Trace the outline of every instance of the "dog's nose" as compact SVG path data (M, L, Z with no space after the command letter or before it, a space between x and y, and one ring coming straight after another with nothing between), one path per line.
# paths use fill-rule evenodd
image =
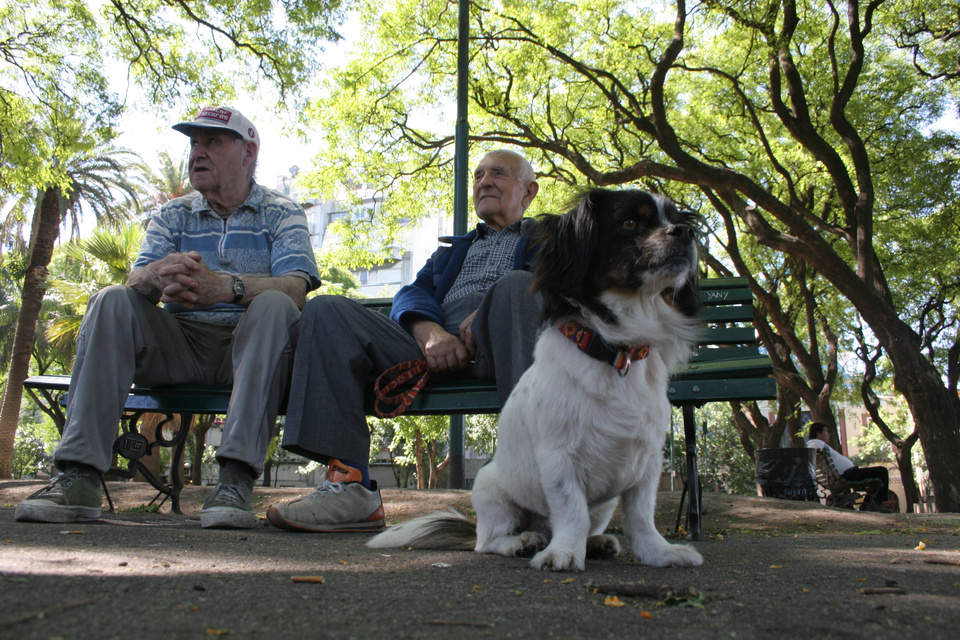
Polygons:
M676 237L681 241L685 243L688 243L693 241L696 235L695 231L692 227L685 225L681 225L672 225L667 231L668 235Z

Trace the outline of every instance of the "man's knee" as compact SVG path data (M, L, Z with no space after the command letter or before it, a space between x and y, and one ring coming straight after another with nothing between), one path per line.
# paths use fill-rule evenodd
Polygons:
M514 329L527 328L534 332L539 325L539 319L542 302L542 297L532 289L533 274L526 271L515 270L509 272L500 278L488 291L478 310L478 319L482 317L490 318L490 323L494 322L493 317L510 318Z
M293 321L300 315L300 311L291 297L282 292L273 290L269 290L258 294L248 306L245 315L270 316L284 318Z
M350 299L343 296L331 295L319 295L308 300L302 312L303 322L311 322L316 321L321 323L332 318L342 316L347 307L356 303Z
M130 316L134 313L140 298L145 301L144 297L131 287L124 285L110 285L95 293L88 302L84 322L114 322Z
M513 270L508 272L498 279L494 286L502 293L507 292L512 295L518 295L522 296L532 294L533 273L520 270Z
M136 291L126 285L110 285L96 292L90 299L87 305L100 304L128 304L130 301L130 295Z

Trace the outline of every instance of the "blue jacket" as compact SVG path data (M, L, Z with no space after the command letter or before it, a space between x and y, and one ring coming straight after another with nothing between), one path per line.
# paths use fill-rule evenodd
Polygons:
M443 325L444 317L441 308L442 301L453 285L461 269L469 248L477 235L477 231L473 230L465 236L443 237L439 240L450 245L438 248L418 274L414 282L401 288L394 297L391 312L391 319L408 328L411 321L418 319L427 319ZM535 260L537 246L531 246L530 235L535 224L535 220L524 218L521 227L521 237L516 249L513 269L531 271Z

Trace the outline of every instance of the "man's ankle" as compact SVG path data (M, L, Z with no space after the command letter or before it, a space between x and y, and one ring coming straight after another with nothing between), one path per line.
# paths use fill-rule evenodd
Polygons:
M248 488L252 488L258 474L250 465L242 461L231 459L225 459L221 462L220 473L220 479L222 480L225 474L244 482Z
M95 480L99 480L101 473L93 466L82 463L71 461L58 461L55 466L63 473L74 471L80 475Z

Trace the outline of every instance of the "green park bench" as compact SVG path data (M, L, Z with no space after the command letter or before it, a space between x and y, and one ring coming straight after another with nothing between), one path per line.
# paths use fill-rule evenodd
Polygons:
M753 296L744 278L716 278L700 280L702 315L707 324L693 357L672 379L668 391L671 403L682 408L687 459L687 476L684 486L684 496L689 495L687 519L690 536L696 540L701 534L701 502L697 465L694 409L709 402L772 399L777 397L770 358L759 350L753 322ZM231 389L229 385L186 384L154 388L134 386L127 399L121 433L114 445L115 452L129 461L127 467L110 469L112 474L132 478L138 470L162 495L170 497L172 512L181 514L179 497L183 480L175 473L166 483L157 478L139 461L159 446L172 448L171 468L179 468L189 429L181 429L169 439L163 433L163 422L156 427L156 441L151 443L136 430L137 421L144 413L179 414L183 425L189 425L195 414L226 414ZM495 385L491 380L431 380L406 411L406 415L457 415L498 413L500 408ZM69 376L42 375L27 378L24 387L44 396L46 402L64 403L69 384ZM360 302L371 309L388 315L391 299L367 299ZM374 415L374 395L371 388L366 401L366 414Z

